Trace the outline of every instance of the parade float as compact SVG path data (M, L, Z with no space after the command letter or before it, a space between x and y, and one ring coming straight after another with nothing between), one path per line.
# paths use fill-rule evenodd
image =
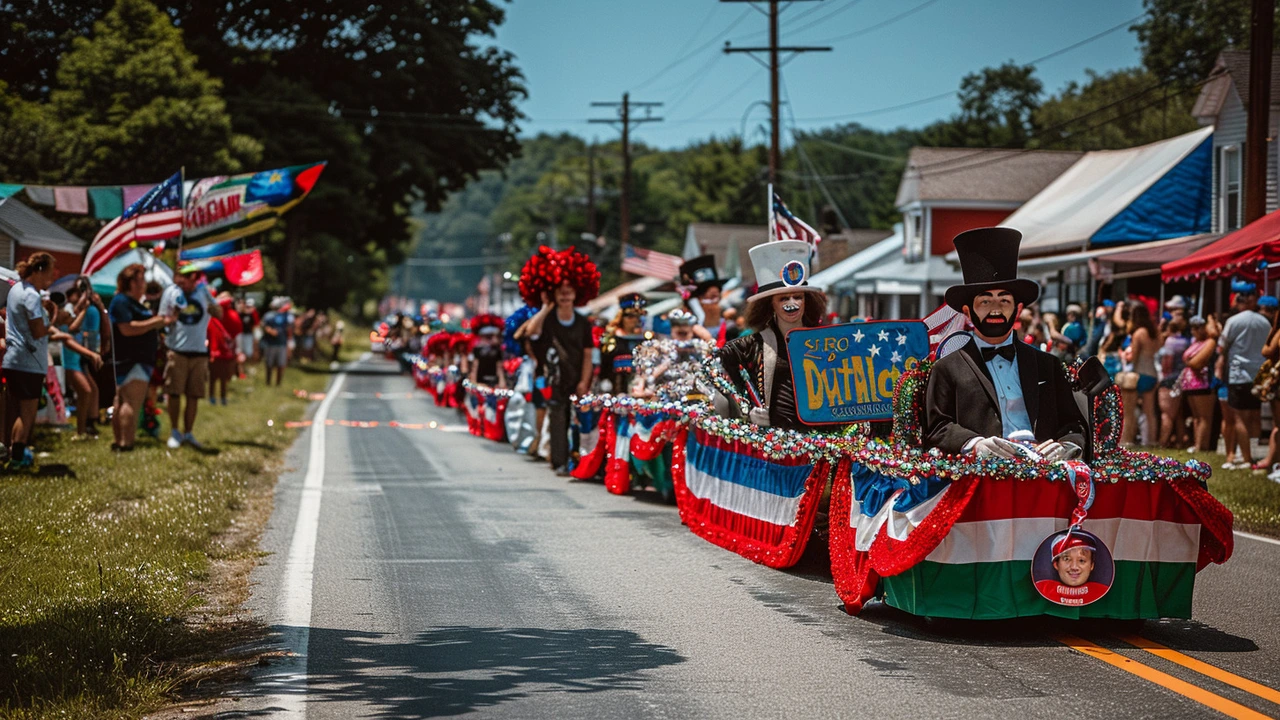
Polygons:
M828 511L828 542L835 589L849 614L858 614L873 600L917 616L986 620L1033 616L1127 619L1190 617L1196 574L1210 564L1226 562L1233 550L1232 514L1207 491L1210 467L1119 447L1123 416L1119 392L1096 359L1068 366L1019 342L1008 350L1025 364L1005 366L1035 391L1024 396L1027 416L1044 418L1052 401L1054 415L1068 418L1081 444L1057 442L1063 435L993 438L1008 455L971 451L945 452L930 441L930 378L972 359L975 381L964 392L994 409L997 392L977 374L983 359L970 332L950 332L974 319L950 302L950 320L860 322L831 326L794 322L779 342L776 323L714 351L708 344L662 347L640 370L642 392L589 394L575 399L573 423L577 443L570 474L581 480L603 477L608 491L622 495L652 481L636 462L662 466L649 474L667 478L682 521L692 532L714 544L774 569L794 566L804 554L824 505ZM757 297L778 296L771 312L799 314L808 266L781 243L766 243L775 260L757 263L757 278L779 277L781 282L761 285ZM1017 285L1016 275L994 261L982 267L1005 280L979 283L970 280L971 260L964 288ZM779 423L779 396L786 397L798 423ZM787 371L777 377L749 359L753 352ZM661 357L679 357L679 371L660 379ZM496 396L476 387L476 407ZM1003 415L992 408L997 435Z

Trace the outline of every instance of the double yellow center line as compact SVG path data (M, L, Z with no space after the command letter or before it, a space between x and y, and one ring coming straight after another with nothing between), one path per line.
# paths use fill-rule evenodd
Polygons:
M1266 720L1269 716L1108 649L1090 641L1071 635L1059 635L1055 639L1078 652L1097 659L1191 699L1230 717L1251 720ZM1141 637L1123 634L1120 639L1135 647L1200 674L1280 705L1280 691L1265 686Z

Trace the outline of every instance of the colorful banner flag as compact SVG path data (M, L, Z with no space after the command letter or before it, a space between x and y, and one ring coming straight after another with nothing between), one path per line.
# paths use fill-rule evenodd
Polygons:
M184 250L248 236L271 228L279 218L309 194L326 165L322 162L310 165L295 166L249 174L204 178L195 183L186 204Z
M81 274L92 275L135 242L156 242L179 236L182 231L182 173L176 173L160 184L155 186L127 208L123 214L103 227L90 245L82 265Z
M225 278L230 284L238 286L246 286L262 281L264 273L260 249L255 249L250 251L227 256L222 258L222 264Z
M235 253L239 248L239 240L230 240L203 246L195 249L184 247L179 255L179 261L191 261L215 258Z

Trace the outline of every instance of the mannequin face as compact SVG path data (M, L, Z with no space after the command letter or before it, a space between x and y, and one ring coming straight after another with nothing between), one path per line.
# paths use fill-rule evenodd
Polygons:
M794 292L772 296L772 304L775 317L780 324L797 325L801 323L803 316L805 304L805 292Z
M1022 306L1016 303L1013 295L1008 290L996 289L980 293L973 298L971 306L965 306L966 313L981 338L990 343L999 343L1008 337L1013 328L1013 320L1022 310Z
M624 334L634 334L640 329L642 317L628 313L623 315L620 328Z
M707 289L698 299L704 306L713 305L718 305L721 299L721 290L717 287L714 286Z
M693 332L691 326L685 325L673 325L671 329L671 336L674 340L681 341L693 340Z

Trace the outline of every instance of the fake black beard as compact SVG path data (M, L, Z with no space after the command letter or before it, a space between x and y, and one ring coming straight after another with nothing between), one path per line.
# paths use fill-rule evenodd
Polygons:
M783 312L789 314L797 311L801 309L801 306L797 303L785 303L782 307Z
M975 327L982 336L987 337L1001 337L1007 333L1011 326L1011 323L1007 317L1003 322L994 323L990 322L990 318L995 317L1004 317L997 314L992 314L974 322Z

